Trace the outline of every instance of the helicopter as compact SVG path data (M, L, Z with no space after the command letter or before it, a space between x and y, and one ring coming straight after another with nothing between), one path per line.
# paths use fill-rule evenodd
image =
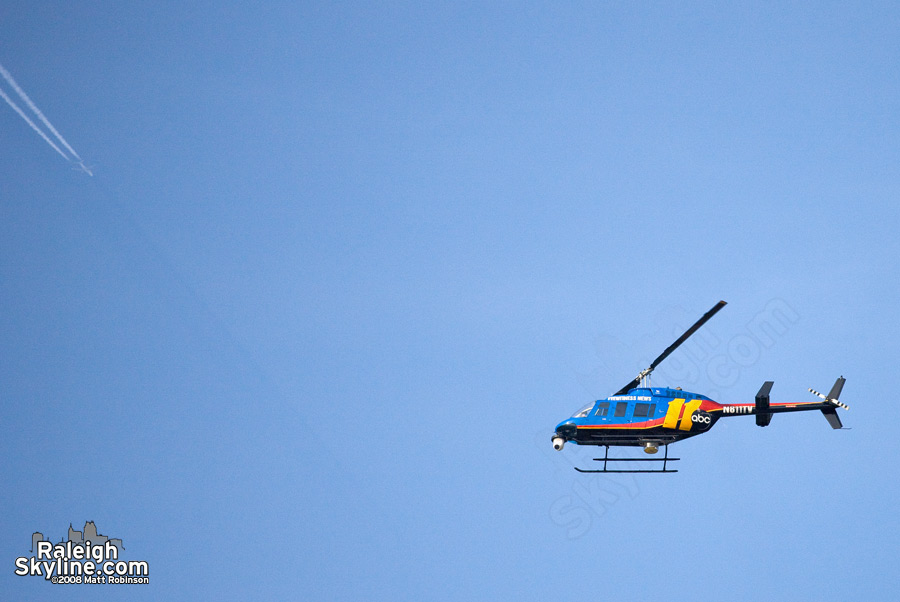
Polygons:
M755 403L724 404L716 402L704 395L685 391L680 388L652 387L649 378L655 368L728 303L719 301L631 381L611 396L591 403L557 425L551 439L554 449L562 450L566 442L605 447L605 456L593 460L603 462L602 469L574 469L584 473L669 473L678 471L667 464L681 459L668 457L668 445L709 431L720 418L754 415L758 426L767 427L775 413L820 410L833 429L843 429L837 408L849 409L839 398L846 379L839 377L827 395L808 389L822 401L806 402L772 403L769 396L774 382L766 380L755 397ZM609 458L610 446L641 447L648 454L656 454L661 446L665 448L664 458ZM662 462L662 468L636 469L609 469L610 462Z

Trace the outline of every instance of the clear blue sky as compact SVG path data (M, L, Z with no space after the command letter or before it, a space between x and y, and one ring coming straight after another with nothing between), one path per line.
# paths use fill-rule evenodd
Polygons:
M897 444L895 434L900 254L900 9L896 4L546 3L245 3L157 2L9 3L0 11L0 61L96 174L77 173L5 104L0 105L0 511L0 596L4 599L120 599L549 600L588 595L597 599L894 600L898 588ZM549 448L552 428L581 405L614 392L720 298L730 303L706 328L734 377L710 377L711 358L677 353L653 381L707 393L722 402L750 401L763 380L774 379L773 401L811 400L806 387L826 390L844 374L845 431L832 431L818 413L776 416L766 430L737 418L676 447L681 473L628 479L584 477L570 469L591 451ZM150 561L151 585L98 590L13 576L15 557L27 554L34 530L58 540L88 519L124 544L129 558ZM753 320L776 300L796 318L746 360L737 354Z

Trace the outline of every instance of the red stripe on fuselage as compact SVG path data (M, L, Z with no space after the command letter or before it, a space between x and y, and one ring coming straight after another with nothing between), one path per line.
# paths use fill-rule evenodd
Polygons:
M643 429L656 427L662 425L664 418L661 418L642 422L636 422L620 424L596 425L577 425L577 429L628 429L639 428Z
M771 403L769 407L800 407L813 405L817 405L820 402L780 402L778 403ZM755 404L751 403L745 403L743 404L720 404L720 408L715 408L718 409L729 407L755 407Z

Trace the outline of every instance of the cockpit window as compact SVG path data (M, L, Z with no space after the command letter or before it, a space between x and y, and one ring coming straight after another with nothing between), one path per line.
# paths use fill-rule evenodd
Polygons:
M573 418L579 418L586 417L595 404L591 403L578 411L573 416Z
M602 417L607 416L609 408L609 402L603 402L598 404L598 408L595 414L596 416L600 416Z

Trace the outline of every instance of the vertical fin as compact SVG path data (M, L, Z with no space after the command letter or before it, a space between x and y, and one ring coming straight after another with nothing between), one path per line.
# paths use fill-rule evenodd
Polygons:
M828 393L827 398L831 400L838 400L842 390L845 380L842 376L837 379L830 392Z
M821 410L826 419L830 425L834 429L839 429L843 428L842 423L836 411L836 408L826 408Z

